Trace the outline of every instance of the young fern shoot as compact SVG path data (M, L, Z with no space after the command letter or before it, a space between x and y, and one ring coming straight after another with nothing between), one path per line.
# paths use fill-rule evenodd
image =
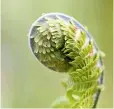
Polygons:
M88 32L78 21L71 17L64 14L58 13L48 13L50 14L45 14L41 16L38 20L34 22L29 32L29 41L30 47L33 53L42 64L51 69L58 72L64 73L69 76L68 77L67 81L62 81L62 85L64 86L66 91L65 95L60 97L52 103L52 107L57 108L95 108L98 100L99 95L101 91L103 84L103 76L104 66L102 62L103 53L99 50L93 38Z

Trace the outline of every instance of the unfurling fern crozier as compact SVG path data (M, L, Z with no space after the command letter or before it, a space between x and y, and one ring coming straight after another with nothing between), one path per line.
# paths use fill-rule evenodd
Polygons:
M29 32L29 41L31 49L33 53L41 63L45 65L47 67L53 70L61 73L65 73L68 77L66 81L62 81L62 85L65 87L66 93L65 95L60 97L52 103L52 107L59 108L89 108L96 107L99 95L103 85L103 75L104 67L102 62L102 58L103 54L97 47L93 38L88 32L78 21L71 17L64 14L58 13L50 13L48 14L42 15L38 20L34 22Z

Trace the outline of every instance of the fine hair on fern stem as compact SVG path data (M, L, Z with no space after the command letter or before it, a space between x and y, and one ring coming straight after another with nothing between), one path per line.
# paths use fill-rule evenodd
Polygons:
M57 108L95 108L97 104L101 90L103 86L103 80L104 66L102 60L102 58L104 55L97 46L93 38L89 33L87 29L80 24L77 20L72 17L69 16L61 13L47 13L49 14L44 14L33 23L31 27L28 35L29 43L31 50L38 60L44 65L50 69L55 71L57 72L64 73L68 76L67 80L63 81L62 82L63 87L64 85L66 91L65 95L58 98L52 103L52 107Z

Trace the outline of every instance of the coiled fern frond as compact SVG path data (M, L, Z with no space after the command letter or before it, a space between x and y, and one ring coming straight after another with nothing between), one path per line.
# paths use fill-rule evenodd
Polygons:
M33 24L29 34L30 42L30 47L31 47L34 54L39 60L42 63L47 67L55 71L60 72L67 73L65 74L69 76L67 81L62 81L62 85L65 87L66 93L65 95L59 98L53 102L52 107L61 108L90 108L95 107L97 101L96 100L101 89L102 84L103 74L104 67L102 61L102 53L98 48L95 43L93 39L89 34L87 30L77 21L73 18L59 13L50 13L52 14L48 14L44 15L40 18L34 23Z

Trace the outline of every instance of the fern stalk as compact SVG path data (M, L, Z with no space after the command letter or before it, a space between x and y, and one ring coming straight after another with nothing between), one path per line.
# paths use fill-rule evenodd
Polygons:
M65 95L60 97L52 103L52 107L57 108L95 108L98 100L99 95L101 91L103 84L103 75L104 67L102 61L103 54L98 48L95 43L92 36L88 33L87 29L83 27L80 23L73 18L69 16L59 13L50 13L42 16L36 21L33 24L29 32L29 41L31 49L33 53L41 63L42 63L48 68L61 73L65 73L68 77L66 81L62 81L62 85L63 85L66 91Z

